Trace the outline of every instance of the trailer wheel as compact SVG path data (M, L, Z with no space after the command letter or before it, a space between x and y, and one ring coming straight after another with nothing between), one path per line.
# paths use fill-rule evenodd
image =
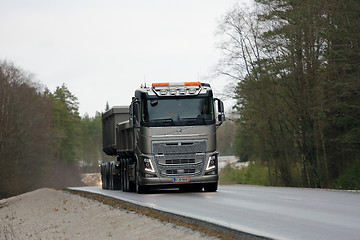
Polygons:
M214 183L209 183L204 185L204 188L205 192L216 192L218 187L218 183L216 182Z
M111 164L110 179L110 186L111 190L119 190L120 188L120 183L118 174L118 170L116 168L116 162L112 162Z
M104 170L104 189L109 189L110 185L109 187L109 171L110 171L109 167L109 163L105 163Z
M120 159L120 182L121 188L124 192L125 191L124 178L124 160L122 159Z
M127 185L126 180L127 182L126 173L126 159L122 159L121 162L121 178L122 184L121 182L122 188L122 190L125 192L127 192Z
M102 185L102 189L106 189L106 182L104 164L101 164L101 177Z
M109 190L113 190L113 164L111 161L109 164L109 180L108 184L109 186Z
M124 186L123 190L124 192L128 192L129 190L129 178L128 173L129 175L128 165L128 161L126 158L124 161Z
M110 190L111 189L110 186L111 188L110 183L110 177L111 179L110 172L110 163L109 163L105 166L107 166L106 177L106 189Z

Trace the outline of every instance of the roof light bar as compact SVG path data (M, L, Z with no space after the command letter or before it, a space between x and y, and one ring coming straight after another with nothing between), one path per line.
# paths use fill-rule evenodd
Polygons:
M202 86L201 82L184 82L172 83L166 82L168 83L153 83L152 85L153 89L158 96L178 96L195 95L199 94L202 88L201 86Z
M186 82L176 83L172 83L166 82L168 83L154 83L153 82L152 87L160 87L177 86L201 86L201 82Z

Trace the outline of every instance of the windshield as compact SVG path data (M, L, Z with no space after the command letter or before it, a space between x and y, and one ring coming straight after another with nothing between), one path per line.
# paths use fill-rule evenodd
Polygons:
M189 125L209 125L215 123L213 103L212 97L204 97L200 98L198 97L196 98L182 98L160 99L147 99L143 101L142 106L142 121L143 125L150 126L161 126L182 125L180 126Z

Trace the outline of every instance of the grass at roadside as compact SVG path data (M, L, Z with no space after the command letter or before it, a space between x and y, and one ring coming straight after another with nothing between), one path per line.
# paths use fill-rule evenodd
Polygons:
M254 164L250 164L248 167L240 168L241 169L232 168L230 164L229 164L223 169L222 169L219 175L219 183L222 184L244 184L257 185L270 186L270 182L268 172L268 168L264 166Z
M246 184L250 185L273 186L286 186L286 184L283 184L281 180L281 175L277 172L271 168L271 174L272 182L270 179L269 174L269 170L266 166L259 164L251 163L248 167L238 168L234 168L229 164L222 169L219 174L219 184L225 185L232 184ZM360 159L352 163L351 167L347 168L347 171L343 173L334 181L332 186L327 187L332 189L347 190L360 190ZM302 178L301 174L299 170L299 166L294 167L290 170L291 180L292 180L289 186L296 187L307 187L302 184Z

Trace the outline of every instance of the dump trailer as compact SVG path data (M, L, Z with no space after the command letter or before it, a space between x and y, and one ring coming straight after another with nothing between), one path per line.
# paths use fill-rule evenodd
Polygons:
M224 107L222 101L214 97L210 84L197 82L186 82L182 83L153 83L151 87L142 87L136 90L130 106L115 106L102 115L103 151L108 155L114 157L114 161L101 163L101 169L102 189L133 191L144 194L149 188L168 187L183 190L192 190L213 192L217 190L218 184L218 153L216 149L216 130L225 120Z

